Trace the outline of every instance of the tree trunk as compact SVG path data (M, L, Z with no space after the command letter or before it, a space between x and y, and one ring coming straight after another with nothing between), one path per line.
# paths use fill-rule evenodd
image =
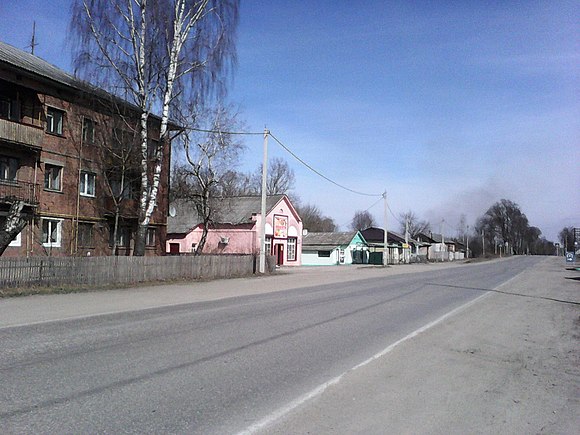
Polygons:
M27 221L21 212L24 206L24 201L15 201L10 208L3 228L0 228L0 256L3 254L8 246L14 239L24 228L27 225Z

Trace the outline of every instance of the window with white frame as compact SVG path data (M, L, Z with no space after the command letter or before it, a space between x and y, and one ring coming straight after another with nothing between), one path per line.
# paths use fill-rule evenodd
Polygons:
M93 144L95 141L95 124L93 120L89 118L83 118L82 133L83 143L88 144Z
M62 227L62 221L57 219L43 218L41 219L42 226L42 242L43 246L48 247L61 247Z
M60 110L50 107L47 108L46 121L47 122L46 131L49 133L61 135L63 134L63 126L64 112Z
M297 238L288 238L287 243L287 257L288 261L296 261L296 252Z
M16 181L17 177L18 163L18 159L6 156L0 155L0 181Z
M62 191L62 167L46 163L45 166L45 170L44 185L45 189L56 191Z
M265 253L266 255L270 255L272 251L272 236L266 236L265 245Z
M81 171L80 184L80 194L83 196L88 196L95 197L95 191L96 175L93 173L85 171Z

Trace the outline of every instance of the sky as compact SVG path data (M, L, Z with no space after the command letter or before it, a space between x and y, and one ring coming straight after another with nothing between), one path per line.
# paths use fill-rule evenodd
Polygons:
M269 138L269 156L285 158L296 173L295 193L303 203L315 204L346 231L355 212L369 209L380 227L384 226L383 204L379 197L355 194L351 190L375 196L386 191L389 210L386 227L399 232L399 215L409 210L431 223L433 231L453 236L462 213L470 226L494 203L504 198L514 201L547 239L555 241L563 226L580 226L580 25L580 1L411 1L242 0L237 44L238 62L229 87L229 101L238 106L247 129L256 133L267 129L310 166L349 190L345 190L315 175ZM29 45L34 19L37 27L37 55L70 72L70 50L66 44L70 1L21 0L0 2L0 40L24 49ZM253 170L261 163L263 140L259 135L245 138L247 148L240 165L240 170Z

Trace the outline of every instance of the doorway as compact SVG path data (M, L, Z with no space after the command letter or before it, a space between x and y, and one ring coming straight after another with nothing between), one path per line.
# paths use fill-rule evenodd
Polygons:
M274 254L276 257L276 262L277 266L280 266L284 264L284 245L282 244L275 244L274 249Z

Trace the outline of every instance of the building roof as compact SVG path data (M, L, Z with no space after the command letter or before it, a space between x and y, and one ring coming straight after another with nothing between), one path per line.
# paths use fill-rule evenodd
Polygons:
M361 233L357 231L352 231L348 232L308 232L302 239L303 249L309 248L315 250L328 250L333 249L339 246L348 246L357 235ZM361 237L364 241L364 239L361 234Z
M0 41L0 62L12 65L20 69L34 74L64 85L80 90L84 90L83 86L88 86L87 84L79 80L57 67L49 63L38 57L10 45Z
M382 245L384 242L384 229L375 227L370 227L361 231L364 238L370 243L377 243ZM405 243L405 238L404 236L393 231L387 230L388 243ZM409 238L409 243L415 243L417 242Z
M235 225L253 222L253 216L261 214L261 196L243 196L241 197L235 197L218 199L216 207L216 215L214 219L214 223L227 224L231 224ZM195 205L193 201L185 200L178 200L170 203L170 216L168 218L168 233L186 233L190 231L203 221L197 212ZM286 195L277 195L267 196L266 201L266 208L269 214Z
M434 239L428 234L424 233L420 233L416 235L417 241L418 239L421 243L426 244L436 243Z
M0 41L0 66L6 65L10 67L15 68L22 73L26 73L37 80L48 82L53 86L64 88L71 89L77 92L95 96L104 100L113 100L118 104L136 111L141 111L137 106L119 97L78 78L53 65L39 57ZM173 128L178 128L175 123L169 122L169 126ZM159 120L158 116L151 114L151 118Z

